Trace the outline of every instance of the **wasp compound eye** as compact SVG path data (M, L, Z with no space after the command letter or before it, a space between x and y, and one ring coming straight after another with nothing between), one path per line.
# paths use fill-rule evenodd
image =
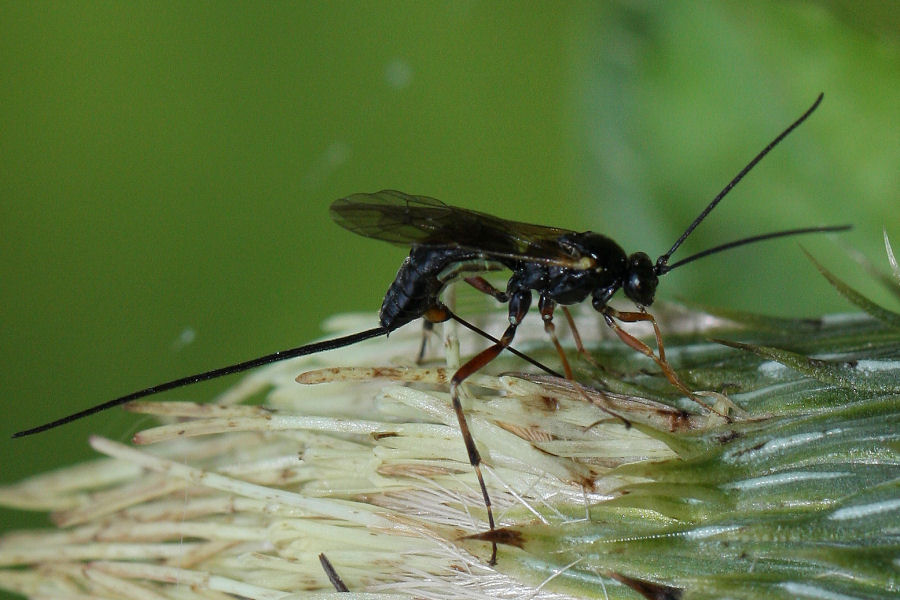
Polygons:
M642 306L649 306L653 302L658 283L658 279L652 262L648 255L642 252L636 252L630 256L627 273L623 285L624 292L629 299Z

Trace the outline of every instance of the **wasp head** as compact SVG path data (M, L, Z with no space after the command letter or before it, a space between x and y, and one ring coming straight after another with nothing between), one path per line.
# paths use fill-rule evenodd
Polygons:
M658 277L653 263L648 255L642 252L635 252L628 257L628 262L622 284L623 291L627 297L640 306L650 306L654 300L655 294L658 283Z

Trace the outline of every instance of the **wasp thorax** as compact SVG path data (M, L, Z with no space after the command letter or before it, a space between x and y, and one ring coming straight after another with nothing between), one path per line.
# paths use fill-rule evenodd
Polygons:
M642 252L637 252L629 255L627 268L622 287L627 297L639 305L648 306L652 304L658 283L658 278L653 263L648 255Z

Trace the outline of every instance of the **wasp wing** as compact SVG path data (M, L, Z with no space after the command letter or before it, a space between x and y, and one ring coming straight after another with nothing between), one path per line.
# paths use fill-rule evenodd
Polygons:
M335 201L331 207L331 215L339 225L357 234L403 246L424 246L465 248L490 256L537 260L563 266L574 266L581 257L572 254L572 250L559 243L558 237L572 232L567 230L506 220L479 212L450 206L434 198L406 194L395 190L383 190L375 193L360 193Z

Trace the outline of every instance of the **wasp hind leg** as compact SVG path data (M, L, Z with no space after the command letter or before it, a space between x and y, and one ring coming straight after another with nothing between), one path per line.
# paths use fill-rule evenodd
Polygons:
M442 305L431 309L427 312L423 321L423 331L422 340L417 358L416 363L421 365L424 361L428 340L433 332L435 323L444 321L450 318L448 309ZM508 295L497 288L481 276L464 277L464 281L477 290L496 299L498 302L505 303L508 301Z
M481 469L482 460L468 425L460 400L460 385L469 377L483 368L493 360L505 349L509 347L514 338L518 325L527 313L531 300L530 290L523 290L511 295L509 302L509 325L497 342L479 353L459 368L450 380L450 392L453 408L457 418L470 462L475 471L485 504L490 532L495 531L495 525L491 501L486 486ZM492 551L489 564L496 565L497 551L497 542L492 540Z
M417 356L416 363L418 365L423 365L425 355L427 348L427 343L429 338L433 333L435 323L427 319L423 319L422 338L420 348Z
M345 584L340 576L336 571L331 563L324 553L320 553L318 556L320 563L330 582L337 592L349 592L349 588Z

